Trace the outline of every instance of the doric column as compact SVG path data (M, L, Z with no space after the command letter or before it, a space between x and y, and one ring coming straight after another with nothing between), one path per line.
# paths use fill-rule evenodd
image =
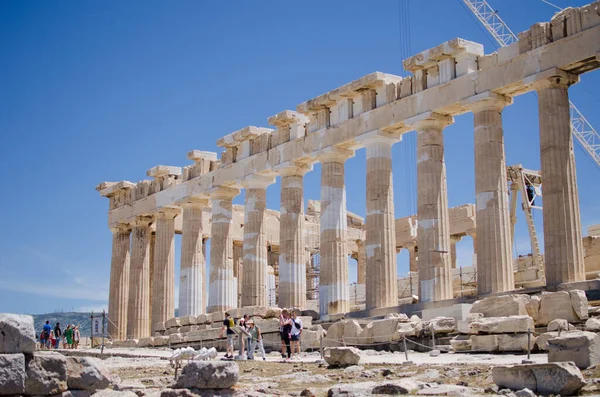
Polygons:
M130 244L131 226L127 224L120 224L112 230L113 236L109 293L108 314L111 321L108 322L108 333L113 339L120 340L126 339L127 333L127 324L130 266Z
M274 178L254 175L242 182L245 189L244 228L243 259L244 282L242 289L242 307L253 306L267 306L267 264L266 213L266 187L274 182Z
M242 300L243 278L243 242L235 241L233 243L233 269L234 277L237 281L237 293L236 297L237 307L242 307Z
M537 87L539 112L540 134L541 167L543 182L543 198L544 214L543 218L544 234L544 250L547 285L585 280L585 275L581 225L575 163L568 94L568 86L578 79L574 76L567 75L563 77L557 76L538 83Z
M174 304L175 300L174 291L175 282L174 275L175 270L174 265L174 222L175 218L180 212L180 208L165 208L156 214L156 242L155 244L152 301L152 326L160 322L165 322L174 316Z
M209 295L208 312L211 313L229 310L237 306L237 292L234 288L233 263L232 213L232 198L239 194L239 190L234 188L224 187L216 187L211 190L210 195L212 206L211 241L210 258L210 274Z
M150 306L149 302L150 270L150 239L151 231L150 226L153 222L153 218L149 216L141 216L136 218L133 224L131 257L130 268L130 279L127 330L127 338L137 339L150 336Z
M367 269L366 262L367 264L366 244L364 240L357 240L358 253L357 256L357 284L366 284L366 275Z
M326 315L349 312L349 290L348 267L346 195L344 176L344 162L353 155L353 151L333 148L319 155L322 172L321 177L320 250L320 270L319 293L320 315Z
M156 234L151 232L149 236L150 241L149 246L149 292L148 296L149 318L149 322L151 330L152 330L154 323L152 320L153 309L152 311L153 303L153 294L154 288L153 284L154 276L154 266L155 262L154 255L155 257Z
M392 161L392 145L400 140L398 137L376 135L365 140L367 164L366 181L366 264L366 309L395 306L397 304L398 295L397 286L396 245L394 209Z
M476 205L476 235L481 239L475 251L480 265L477 273L478 293L483 294L514 290L514 279L512 263L510 216L502 118L502 111L505 106L512 103L513 99L489 92L485 92L469 99L469 108L474 112L475 177Z
M306 250L304 238L304 220L303 177L306 172L310 171L312 167L291 165L278 171L281 176L280 219L279 283L279 306L304 309L306 305Z
M205 271L206 264L203 246L203 232L202 228L203 216L203 209L207 206L209 202L207 198L194 197L183 203L181 248L180 269L179 298L179 316L197 316L205 313L206 302L204 300L204 292L206 280Z
M460 241L461 241L462 237L458 236L451 236L450 239L450 255L451 269L455 269L457 265L457 261L456 244Z
M412 125L416 128L418 138L417 159L418 189L418 236L419 258L419 298L421 302L429 302L453 298L450 262L450 242L448 212L447 187L444 156L443 129L452 122L454 118L434 113L428 112L406 121L406 125Z
M406 247L409 252L409 271L412 272L418 272L418 247L413 244Z

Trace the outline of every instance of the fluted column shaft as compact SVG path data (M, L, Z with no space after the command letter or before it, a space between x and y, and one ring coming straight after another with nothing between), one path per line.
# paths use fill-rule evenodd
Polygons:
M223 187L213 188L210 194L212 205L210 264L209 296L208 311L210 313L229 310L237 307L237 292L234 287L233 264L232 212L232 198L240 193L238 189Z
M175 301L174 290L175 283L174 274L174 227L175 217L180 213L179 209L166 209L156 214L156 236L154 260L154 267L152 301L152 326L160 322L165 322L174 316L174 306Z
M502 118L502 111L505 105L510 104L511 100L498 95L489 96L489 99L478 101L472 105L474 116L475 176L476 206L476 234L481 241L476 248L478 268L477 276L478 294L483 294L509 291L514 289L514 278L512 262L510 215Z
M405 248L407 248L409 252L409 271L412 272L418 272L418 249L415 245L411 245Z
M346 198L344 175L344 161L354 153L348 151L335 149L320 156L321 164L321 188L320 241L320 267L319 295L320 315L327 315L349 312L349 293L347 235L347 221Z
M547 285L585 280L584 260L579 203L569 105L567 80L557 77L539 84L537 88L538 96L540 135L541 167L543 181L544 231L544 249Z
M130 254L130 245L131 227L126 224L121 224L112 230L113 236L109 292L108 313L110 320L108 323L108 332L111 337L118 340L126 339L127 333L128 300L129 292Z
M357 284L366 284L367 275L366 277L367 270L367 265L366 242L363 240L357 240L358 253L357 256Z
M236 300L237 304L237 308L242 306L242 299L243 277L243 242L234 241L233 246L233 269L234 277L237 281L237 296Z
M284 307L290 307L304 309L306 305L306 262L307 258L304 237L304 207L303 176L311 168L291 167L280 171L281 176L280 221L279 283L279 306Z
M267 270L268 262L267 255L266 222L266 188L268 183L272 182L272 177L270 182L257 179L248 180L244 185L246 194L245 199L244 226L243 257L243 268L242 307L253 306L267 306Z
M398 294L397 286L396 252L392 164L391 152L393 143L398 140L385 137L375 137L365 141L367 162L366 187L366 303L367 309L393 306L397 305Z
M202 227L203 217L203 210L208 204L208 199L199 198L195 198L183 204L180 268L179 301L179 316L197 316L205 313L206 302L204 302L205 276L205 269L206 265L203 246L203 231Z
M449 117L434 114L430 115L416 124L418 140L417 155L418 193L418 236L419 258L418 264L419 270L419 297L421 302L430 302L453 298L450 262L450 244L447 191L446 173L444 157L443 128L453 120Z
M132 250L130 268L130 280L127 331L128 338L137 339L150 336L150 304L149 300L150 290L150 237L151 233L150 226L152 222L152 217L138 217L133 225L132 236Z

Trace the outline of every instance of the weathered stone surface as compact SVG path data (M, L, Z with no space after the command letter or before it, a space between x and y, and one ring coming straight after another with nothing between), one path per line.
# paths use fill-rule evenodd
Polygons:
M154 329L155 331L159 332L163 331L162 332L166 331L166 329L165 322L159 322L155 324Z
M586 330L595 331L596 331L600 330L600 318L598 317L594 317L590 318L586 321L585 326Z
M279 318L280 314L281 316L282 309L277 307L269 307L266 311L264 318Z
M170 318L165 322L165 326L167 329L172 328L179 327L182 325L180 319L181 318Z
M184 342L184 334L179 333L176 333L169 335L169 342L172 344L180 343ZM186 333L185 335L187 335Z
M535 324L536 323L537 325L540 302L540 297L536 295L532 296L531 296L529 301L526 305L526 310L529 316L531 316Z
M401 338L405 336L418 336L422 332L424 323L417 317L413 316L408 323L400 322L399 321L396 332L398 335L397 339Z
M121 391L114 390L110 389L105 389L94 393L94 397L138 397L138 395L132 391L127 390Z
M506 317L516 315L528 315L527 304L530 300L529 295L511 294L512 295L492 296L476 301L471 309L470 313L480 313L484 315L484 317Z
M450 340L450 343L453 350L457 352L464 351L470 351L472 348L471 340L469 336L461 335L459 335Z
M329 365L334 366L344 366L355 365L359 364L361 356L360 352L357 348L351 347L334 347L332 348L328 348L325 352L325 360Z
M204 389L225 389L230 388L236 384L239 378L239 368L237 364L232 362L208 362L192 361L182 368L181 373L176 382L175 388Z
M570 290L569 292L573 309L580 320L584 320L588 319L588 300L586 295L584 291L580 290Z
M100 360L89 357L67 357L67 384L69 389L88 390L93 390L104 389L109 387L111 379L109 371Z
M128 339L126 340L121 342L121 346L119 347L130 348L134 348L138 346L139 340L137 339Z
M565 291L558 291L560 292L544 293L541 296L540 307L538 317L538 325L546 325L551 321L555 319L564 319L570 323L574 323L579 321L577 314L573 308L571 301L571 296L569 292ZM586 315L587 313L587 298L586 300Z
M359 339L360 343L366 344L371 343L389 342L394 340L398 340L401 336L397 333L398 323L398 318L393 318L391 319L377 320L367 324L360 334Z
M0 395L19 395L24 393L25 389L25 380L26 376L25 371L25 356L21 353L16 353L14 354L0 354Z
M548 340L558 336L558 332L546 332L536 337L536 345L539 350L546 351L548 350Z
M301 344L303 348L316 348L320 346L320 341L321 337L325 337L326 333L324 329L320 325L312 327L317 329L304 329L302 332L302 342Z
M0 353L34 353L36 346L35 334L32 316L7 313L0 313Z
M526 388L521 390L520 390L515 393L516 397L536 397L536 394L531 391L530 389Z
M536 338L532 335L528 338L528 334L502 334L498 335L497 334L498 350L501 351L507 352L511 351L520 352L527 352L528 341L529 339L529 348L532 350L534 347Z
M497 334L504 333L524 333L528 331L528 329L533 330L534 328L534 323L532 318L527 315L518 315L520 316L498 317L482 317L470 323L470 328L479 333Z
M559 329L562 331L572 330L576 330L576 328L572 325L567 322L567 320L561 319L556 319L551 321L550 321L547 326L547 331L549 332L558 331Z
M408 316L404 313L389 313L385 315L384 319L396 319L400 322L409 322L410 320Z
M560 363L536 364L530 364L510 366L497 366L492 368L492 375L494 383L498 386L508 388L515 391L527 388L539 394L546 395L576 395L586 383L579 369L572 362L558 362Z
M194 325L196 325L196 316L181 316L183 317L179 317L179 319L181 326Z
M32 356L26 356L25 363L26 374L25 387L25 395L51 395L60 393L67 390L67 361L65 357L58 353L38 353Z
M203 330L194 331L190 331L186 336L186 341L193 342L198 341L209 340L213 340L218 338L221 332L221 327L217 328L210 328ZM261 331L265 332L262 327L260 324Z
M153 345L154 347L167 346L169 343L169 336L157 336L153 338Z
M149 337L145 338L140 338L138 342L137 347L144 347L153 346L154 344L154 337Z
M423 322L423 329L427 334L431 334L432 329L436 334L441 333L450 333L456 331L456 320L452 317L437 317L430 320Z
M327 337L326 346L331 346L333 347L340 346L340 344L334 341L345 341L348 343L359 343L358 338L361 334L363 330L359 323L355 320L342 320L337 322L336 322L329 327L327 331Z
M477 352L490 352L498 350L498 335L473 335L470 337L471 347L472 351Z
M548 340L548 362L573 361L580 368L584 369L600 363L600 335L592 332L582 331L565 333Z
M243 307L240 314L243 316L243 315L247 315L250 317L258 316L259 317L265 317L269 308L262 306L249 306L247 307Z
M212 320L212 316L210 315L205 314L201 314L196 317L196 324L210 324Z

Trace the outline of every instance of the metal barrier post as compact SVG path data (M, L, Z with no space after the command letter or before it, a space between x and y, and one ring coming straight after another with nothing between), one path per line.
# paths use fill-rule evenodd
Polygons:
M406 341L406 336L403 336L403 345L405 356L405 360L404 364L413 364L413 362L409 360L408 355L408 351Z
M323 341L323 337L321 334L320 339L320 354L322 360L324 357Z
M431 326L432 340L432 349L435 349L435 339L434 326L432 322Z
M527 335L527 359L522 361L523 364L529 364L533 363L530 358L530 352L531 334L531 330L532 329L528 328Z

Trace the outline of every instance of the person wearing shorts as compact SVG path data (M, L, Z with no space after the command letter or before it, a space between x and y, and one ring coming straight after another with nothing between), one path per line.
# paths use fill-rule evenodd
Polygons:
M300 342L302 330L302 323L301 319L297 317L297 311L293 311L292 315L291 346L291 352L293 357L295 349L297 352L297 357L301 356L300 355Z
M219 338L223 337L223 334L226 333L227 341L227 349L226 353L225 358L233 358L234 346L234 341L235 333L233 329L234 325L234 322L230 314L227 311L225 314L226 318L223 322L223 326L220 333Z
M289 313L287 309L283 309L280 319L280 323L282 342L282 357L287 358L283 351L284 345L286 350L287 356L288 361L291 357L291 353L290 342L292 326L292 321L290 317Z

